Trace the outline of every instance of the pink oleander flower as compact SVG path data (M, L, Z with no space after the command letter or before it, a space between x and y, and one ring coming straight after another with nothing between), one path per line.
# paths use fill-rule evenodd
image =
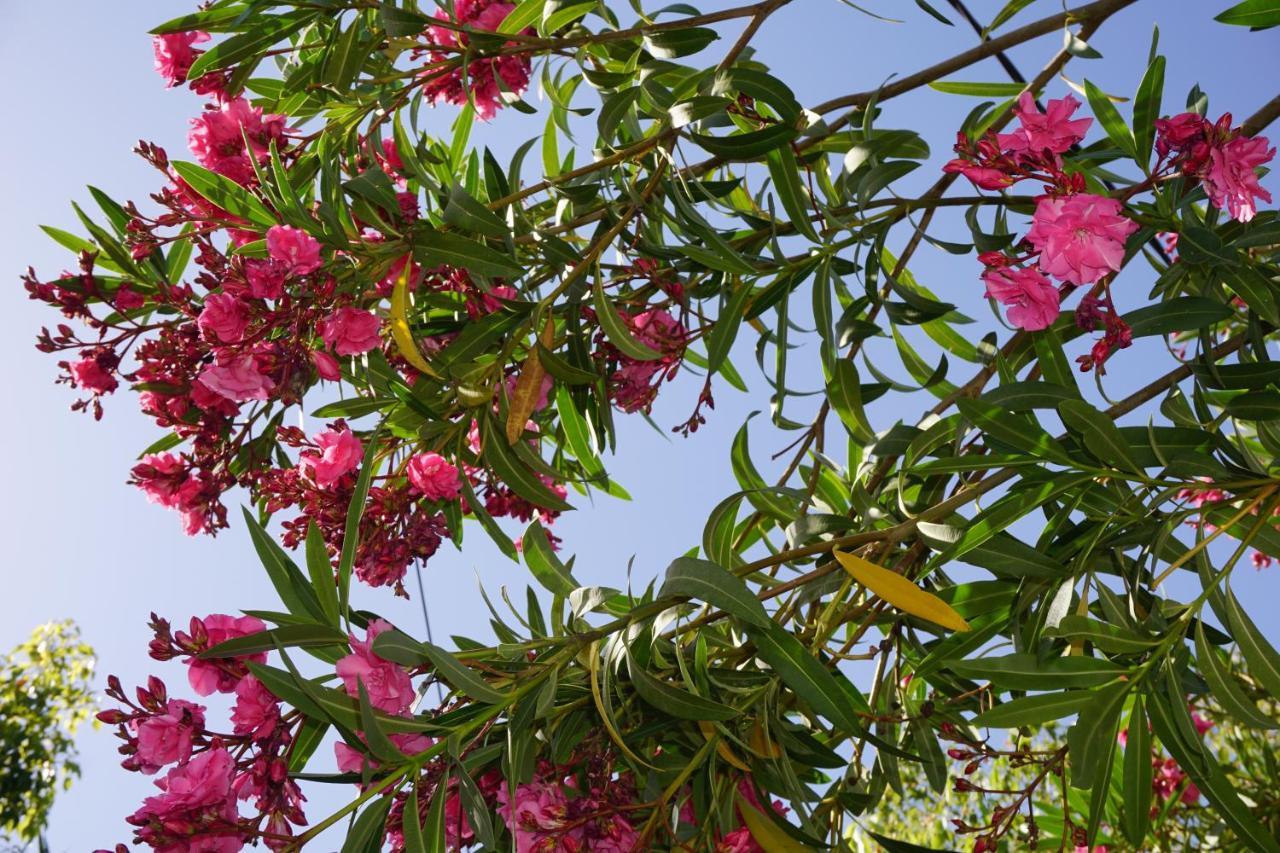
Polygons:
M267 230L266 239L269 257L273 260L282 263L289 273L299 276L306 275L320 268L323 263L320 253L320 243L304 231L287 225L276 225Z
M348 694L354 697L359 697L359 685L363 684L371 705L393 715L407 715L414 699L414 690L408 672L399 665L382 659L372 651L372 643L377 636L394 627L382 619L374 619L369 622L365 640L359 642L354 635L349 636L353 654L341 658L336 665L336 670Z
M516 853L538 853L546 849L557 850L554 840L568 824L568 802L562 785L539 782L531 782L516 786L513 797L505 784L498 792L498 812L504 819L514 839Z
M201 373L198 380L207 387L227 399L236 402L243 402L268 399L275 387L275 382L269 377L259 372L255 357L250 354L243 354L208 366Z
M421 73L426 78L425 93L432 102L444 101L461 106L473 100L478 117L488 121L504 103L504 91L518 97L528 87L531 64L526 56L511 55L476 60L467 65L465 77L461 69L455 68L442 73L429 68ZM514 8L514 4L497 0L455 0L456 21L477 30L494 31ZM464 47L468 42L466 35L440 26L428 27L427 38L432 44L444 47ZM431 51L428 57L433 64L458 56L455 52ZM436 12L437 19L449 21L447 12L442 9Z
M1050 327L1060 314L1060 298L1058 289L1035 268L1025 268L1000 267L988 269L981 277L987 286L986 295L1009 307L1007 314L1009 321L1017 327L1031 331L1041 330Z
M250 288L250 294L255 298L273 300L281 298L284 292L284 283L288 273L287 267L282 263L268 259L247 259L244 265L245 276Z
M344 475L358 467L363 454L363 445L349 428L343 427L339 429L331 428L315 437L314 441L320 452L306 452L301 455L299 465L316 485L325 488L340 480Z
M243 98L234 98L223 102L215 108L207 110L191 121L192 128L188 135L189 148L204 167L246 185L257 179L249 156L261 162L269 159L270 146L273 141L279 148L284 146L285 116L266 114Z
M93 357L89 357L70 363L69 370L75 387L100 395L112 393L118 386L118 381L102 364L100 359Z
M380 331L382 323L378 316L369 311L350 307L338 308L318 325L319 334L328 346L334 349L339 356L349 356L361 354L377 348L381 345Z
M178 699L169 699L166 705L164 713L149 717L136 725L137 750L134 757L141 773L150 775L169 764L183 764L190 760L194 738L203 732L205 723L204 706Z
M1045 197L1038 202L1031 227L1025 238L1041 253L1039 264L1041 270L1064 281L1079 285L1090 284L1121 268L1127 238L1138 229L1138 224L1122 215L1120 203L1114 199L1084 193L1059 198Z
M456 500L460 490L459 474L457 468L436 452L423 452L415 455L409 460L406 471L407 476L413 490L430 500Z
M1167 118L1156 119L1154 123L1156 131L1156 151L1162 158L1173 152L1181 152L1204 140L1212 125L1197 113L1187 112Z
M137 828L136 838L164 853L234 853L244 847L237 823L236 798L231 786L236 762L225 748L217 748L204 752L172 770L155 783L164 793L145 799L142 807L126 820Z
M156 72L166 79L166 86L171 88L186 82L188 72L195 60L203 51L195 49L193 45L206 42L210 39L210 34L198 30L157 35L152 38L155 61L154 67Z
M716 853L763 853L763 849L757 844L747 827L743 826L724 835L717 844L715 849Z
M192 656L184 659L188 667L188 681L193 690L200 696L208 696L215 692L232 693L244 676L243 662L265 663L268 655L264 652L230 658L241 666L235 667L224 666L226 659L203 659ZM260 633L266 630L266 625L262 620L252 616L235 617L223 614L212 614L200 620L192 620L202 626L207 638L207 649L237 637Z
M1255 549L1250 551L1250 560L1256 570L1262 570L1268 568L1273 564L1274 560L1271 556L1263 553Z
M247 735L256 739L270 736L280 720L279 700L254 675L245 675L235 687L236 701L232 711L231 718L234 733L238 735Z
M206 297L197 323L207 339L227 344L239 342L243 337L249 322L248 306L236 297L225 293L215 293Z
M979 165L963 158L958 158L950 161L943 166L943 173L958 173L963 175L979 188L993 190L1001 190L1013 184L1014 178L998 169Z
M1084 137L1092 123L1092 118L1071 119L1072 114L1079 108L1080 102L1069 94L1065 98L1049 101L1045 112L1040 111L1031 92L1023 92L1014 111L1022 126L1010 133L997 135L998 143L1005 150L1023 155L1036 156L1047 150L1056 155L1067 151Z
M1273 200L1271 194L1260 185L1255 170L1275 157L1276 149L1269 147L1268 138L1237 136L1222 144L1211 146L1209 161L1201 179L1206 192L1214 205L1227 211L1230 216L1240 222L1249 222L1257 213L1255 198L1269 203Z
M336 766L340 773L363 773L367 763L371 768L377 768L380 763L344 742L336 742L334 747ZM389 734L388 737L406 756L413 757L428 749L434 744L434 740L424 735L412 733ZM357 732L361 740L365 740L363 733Z
M341 377L340 366L333 356L322 350L313 350L308 354L320 378L327 381L339 381Z

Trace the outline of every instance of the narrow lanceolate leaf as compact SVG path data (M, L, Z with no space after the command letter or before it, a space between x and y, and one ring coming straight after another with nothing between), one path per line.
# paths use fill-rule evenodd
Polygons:
M1138 88L1133 107L1133 130L1136 144L1135 151L1139 164L1145 168L1149 159L1155 132L1154 122L1159 117L1164 84L1165 60L1164 56L1156 56L1150 64Z
M768 153L768 166L778 198L792 225L798 232L813 242L820 242L820 238L810 219L811 206L809 197L799 177L799 164L790 146L782 146Z
M1090 82L1086 80L1084 84L1087 98L1094 114L1112 142L1127 154L1133 155L1135 147L1133 135L1109 97Z
M393 797L379 797L373 799L355 821L348 831L340 853L372 853L381 849L387 816L393 801Z
M1249 673L1267 692L1271 697L1280 696L1280 654L1271 646L1241 607L1233 592L1228 591L1226 598L1226 606L1231 632L1248 666Z
M192 189L207 200L230 213L257 225L268 227L277 224L277 217L254 195L238 183L191 162L173 161L170 165Z
M1153 775L1151 734L1145 710L1145 699L1140 695L1135 698L1128 722L1125 748L1122 785L1123 797L1123 816L1122 829L1127 839L1136 846L1141 846L1146 837L1149 825Z
M273 650L279 647L310 647L339 646L347 643L347 636L335 628L324 625L283 625L283 626L253 634L236 637L213 646L197 656L202 659L226 658Z
M322 611L330 624L335 626L339 624L340 615L336 581L333 568L324 538L313 519L308 526L305 548L306 560L311 582Z
M751 592L744 581L716 563L692 558L681 557L672 562L667 571L660 595L664 597L675 596L702 600L750 624L763 627L771 622L761 602Z
M566 597L580 586L569 570L551 548L545 528L536 519L531 522L522 539L522 551L526 565L542 586L554 594Z
M1274 729L1278 727L1276 722L1263 714L1238 684L1221 658L1219 652L1209 644L1205 634L1203 623L1197 621L1195 636L1196 656L1200 671L1208 684L1215 699L1233 716L1244 725L1261 729Z
M988 681L1002 688L1020 690L1048 690L1097 686L1115 679L1126 672L1122 667L1103 658L1077 656L1061 657L1039 660L1034 654L1018 653L999 657L985 657L954 661L944 664L945 668L962 676L980 681Z
M426 360L422 355L413 336L407 319L409 296L408 282L413 264L412 255L406 258L404 269L396 281L392 293L388 318L393 340L400 355L414 367L428 376L435 378L440 378L439 374Z
M517 278L524 272L524 268L515 262L511 257L474 240L456 234L431 230L417 235L414 240L415 253L421 261L431 266L448 265L465 269L484 278Z
M739 711L732 707L671 685L649 674L628 657L631 681L636 691L645 702L677 719L709 721L724 721L738 716Z
M363 681L358 682L358 697L361 719L361 730L365 737L365 742L374 758L381 763L392 765L402 763L406 757L403 753L380 727Z
M411 784L407 798L402 819L402 834L404 853L428 853L428 849L421 820L420 803L418 792L419 788L418 784ZM437 788L436 799L445 800L445 786L440 784ZM443 851L445 847L441 846L438 850Z
M793 634L772 623L763 628L747 627L747 633L760 658L772 668L789 688L814 711L846 731L857 732L863 728L846 693L830 670L814 657Z
M1094 698L1094 692L1089 690L1072 690L1061 692L1026 696L1003 703L976 716L972 721L974 725L1001 728L1023 726L1035 726L1076 714Z
M1142 469L1133 458L1128 446L1112 418L1083 401L1067 399L1058 406L1059 415L1068 427L1081 435L1084 444L1091 454L1110 467L1141 473Z
M1127 682L1117 682L1094 691L1091 699L1081 711L1076 722L1068 733L1068 741L1070 752L1071 786L1083 789L1093 789L1096 783L1106 784L1108 778L1109 762L1105 760L1110 754L1115 741L1118 723L1123 704L1130 687Z
M293 615L318 621L324 621L324 614L316 595L304 575L280 545L261 526L247 508L242 510L245 522L258 555L271 581L282 601Z
M773 820L757 809L739 793L737 796L738 810L753 840L767 853L810 853L815 849L798 841L780 827L775 824Z
M437 674L458 691L478 701L490 704L500 704L507 698L448 651L426 642L406 641L407 637L399 632L388 631L378 636L374 642L374 651L388 659L407 665L413 660L419 665L429 662L435 669Z
M1229 8L1215 17L1216 21L1226 24L1253 27L1267 27L1280 25L1280 0L1243 0L1245 1Z
M542 393L542 385L547 371L538 355L537 346L530 348L510 397L507 421L505 425L505 434L508 444L514 445L523 435L526 424L536 408ZM546 347L550 347L554 334L554 319L548 316L539 341Z
M609 341L623 353L634 359L646 361L659 359L663 355L637 339L623 321L618 311L608 300L603 290L602 282L598 277L593 287L594 306L602 329Z
M834 556L851 577L873 594L900 611L924 619L951 630L968 631L971 627L951 606L934 594L921 589L913 583L895 572L885 569L851 553L835 551Z
M380 424L368 438L365 452L346 516L338 570L338 586L339 610L345 616L348 612L350 585L359 539L359 526L377 464L376 456L382 428Z

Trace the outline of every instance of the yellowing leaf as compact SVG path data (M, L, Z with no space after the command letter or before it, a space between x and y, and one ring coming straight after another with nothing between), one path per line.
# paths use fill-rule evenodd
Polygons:
M797 841L780 828L768 817L755 808L747 799L738 793L737 798L738 807L744 821L753 839L765 853L809 853L812 849Z
M521 368L520 374L510 396L510 406L505 427L505 435L509 445L514 445L522 436L529 418L536 409L546 371L535 345L531 348ZM540 340L544 347L549 348L554 336L554 319L548 315Z
M434 378L440 378L438 372L434 370L421 354L413 337L407 321L408 297L408 281L412 265L412 257L405 259L405 268L397 280L392 293L389 318L393 339L400 354L414 367L425 374Z
M719 739L719 735L714 724L708 721L698 721L698 729L708 741L717 738L716 751L722 760L734 767L745 772L750 772L750 767L737 756L723 739Z
M751 729L748 742L752 750L758 754L768 758L780 758L783 754L781 748L768 737L760 723L756 720Z
M835 551L834 556L851 577L876 596L902 612L925 619L946 628L958 631L968 631L971 627L953 608L935 595L919 588L915 584L898 574L881 567L853 554Z

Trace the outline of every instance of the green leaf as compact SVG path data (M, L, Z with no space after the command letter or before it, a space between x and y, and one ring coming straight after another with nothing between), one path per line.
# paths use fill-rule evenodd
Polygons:
M1280 306L1275 295L1276 285L1256 268L1251 266L1224 265L1214 269L1229 287L1247 303L1248 307L1272 325L1280 326ZM1179 246L1183 243L1180 237Z
M943 667L957 674L975 680L987 680L1001 688L1027 691L1093 687L1114 680L1127 671L1107 659L1078 656L1056 657L1040 661L1034 654L1018 653L999 657L985 657L947 662Z
M867 445L875 440L875 434L866 415L861 396L861 387L856 367L851 359L841 358L833 364L832 374L827 386L827 394L829 402L854 440Z
M323 536L313 519L309 524L306 539L306 560L311 583L322 611L330 625L338 626L340 618L340 612L334 571Z
M311 718L307 718L297 732L289 752L288 767L290 773L297 773L302 771L324 739L330 726L327 721Z
M520 496L542 508L563 512L571 510L572 506L549 488L506 441L503 428L493 417L485 417L482 422L482 458L500 479Z
M603 281L598 277L593 286L594 305L601 327L609 341L624 354L634 359L648 361L662 358L662 353L654 350L636 338L621 318L618 310L608 300L603 290Z
M232 638L203 651L197 656L201 659L226 658L274 650L280 647L304 647L345 646L348 640L347 636L336 628L324 625L307 624L303 625L287 625L256 633Z
M718 33L713 29L701 27L692 27L681 29L667 30L649 33L644 36L643 41L645 48L650 54L659 59L673 59L697 53L719 38Z
M345 693L313 682L305 682L305 687L289 672L250 661L247 665L254 676L258 678L270 692L311 718L326 719L353 731L361 727L358 704ZM396 733L420 733L439 729L419 718L394 716L377 711L377 719L384 731Z
M415 641L398 631L387 631L375 638L373 648L374 652L388 659L402 664L420 666L430 662L437 674L458 691L476 700L488 704L502 704L508 698L496 689L446 650L425 642Z
M1245 694L1221 659L1217 650L1210 645L1205 635L1203 622L1197 619L1195 633L1196 660L1199 664L1199 669L1217 702L1243 725L1258 729L1271 730L1279 727L1276 722L1261 712L1254 701Z
M782 146L769 152L767 156L768 166L779 200L793 225L803 236L816 243L822 241L810 219L811 206L809 196L799 178L799 164L790 146Z
M356 552L359 542L359 527L373 478L378 466L376 458L382 428L381 424L367 439L365 451L346 517L338 569L339 610L346 618L348 611L350 586Z
M797 135L797 131L792 127L782 124L774 124L761 130L720 137L693 133L688 134L689 138L699 146L716 156L729 161L742 160L754 160L770 151L790 143Z
M1069 639L1082 639L1090 641L1098 648L1109 653L1141 653L1149 650L1160 641L1153 639L1149 639L1129 629L1102 622L1083 616L1071 614L1061 620L1054 632L1057 636Z
M1095 690L1091 699L1080 712L1077 720L1068 733L1068 742L1070 751L1071 785L1076 788L1093 789L1096 782L1105 785L1109 779L1110 762L1103 760L1110 756L1116 740L1120 714L1131 685L1126 682L1119 682Z
M716 563L687 557L680 557L673 561L668 568L660 593L661 597L673 596L702 600L738 618L747 624L763 628L770 624L770 619L763 606L744 581Z
M387 35L393 37L412 37L420 34L431 24L432 19L411 9L401 8L388 0L384 0L379 8L379 14L382 26Z
M511 280L518 278L524 273L524 268L508 255L497 251L481 243L456 234L432 230L417 233L414 239L415 259L428 266L448 265L465 269L484 278L505 278Z
M1271 697L1280 696L1280 656L1265 638L1242 608L1233 592L1228 590L1226 596L1226 607L1230 630L1248 666L1249 673Z
M984 97L1017 97L1025 88L1024 84L1018 83L988 82L977 82L946 80L930 82L929 87L942 93Z
M1227 403L1225 409L1231 416L1242 420L1253 421L1268 421L1280 419L1280 393L1270 390L1247 392L1234 397Z
M361 730L364 735L366 744L373 757L379 762L390 765L396 765L405 762L406 756L389 738L382 730L375 715L375 710L370 702L367 691L362 679L358 679L357 683L361 720Z
M325 614L314 591L306 578L282 548L260 525L247 508L242 508L243 516L257 554L281 600L292 614L315 621L325 622Z
M1130 326L1135 338L1156 335L1162 336L1181 331L1192 331L1221 322L1233 316L1232 309L1221 301L1200 297L1179 297L1132 311L1121 317Z
M997 728L1009 728L1021 726L1036 726L1076 714L1092 700L1096 692L1089 690L1072 690L1068 691L1031 695L1008 701L977 715L972 721L973 725Z
M554 594L566 597L581 585L573 577L568 567L563 564L552 549L545 530L537 519L534 519L526 530L522 538L524 560L530 571L543 587Z
M465 231L503 240L509 233L505 223L484 205L469 194L461 184L455 183L450 190L449 201L444 211L443 218L446 223Z
M376 853L382 849L386 820L393 801L392 796L375 797L356 819L347 833L341 849L340 853Z
M1113 143L1129 156L1134 156L1135 142L1132 133L1108 96L1087 80L1084 83L1086 95L1095 116Z
M1059 415L1067 427L1081 434L1085 447L1098 459L1112 468L1122 469L1141 474L1142 469L1133 458L1128 446L1111 417L1080 400L1067 400L1058 405Z
M754 508L788 524L796 514L795 504L780 497L776 491L768 486L756 468L750 454L748 429L750 419L756 413L752 413L735 436L731 451L731 463L734 474Z
M545 0L522 0L503 20L495 31L506 34L516 34L540 21L545 4Z
M1149 160L1155 133L1154 121L1160 117L1165 70L1165 58L1157 55L1151 62L1138 88L1133 105L1133 132L1135 140L1135 153L1140 165L1145 168Z
M644 671L628 654L629 671L632 685L643 700L657 709L677 719L694 720L721 721L732 719L740 714L737 709L670 685Z
M1122 827L1125 837L1138 848L1145 842L1149 826L1153 776L1152 753L1152 739L1146 714L1144 698L1139 694L1135 699L1128 721L1122 784L1124 809Z
M254 195L238 183L193 163L173 160L170 165L189 186L202 197L232 214L255 224L268 227L278 224L278 218Z
M708 336L707 345L708 373L716 373L725 362L736 338L743 319L746 305L754 292L752 286L739 282L727 301L725 307L719 314L716 322Z
M746 631L760 658L770 666L790 689L816 712L847 732L860 732L863 728L849 701L849 697L830 670L815 658L794 635L771 622L767 627L748 626Z
M1268 27L1280 25L1280 0L1245 0L1243 2L1233 6L1216 16L1215 20L1221 23L1255 28Z
M187 78L194 81L208 72L230 66L255 56L277 42L292 35L319 14L313 10L273 16L254 17L250 30L225 39L198 56L188 71Z
M992 438L1040 458L1071 466L1077 465L1060 443L1041 427L1024 416L1008 413L984 401L960 398L956 405L965 418Z

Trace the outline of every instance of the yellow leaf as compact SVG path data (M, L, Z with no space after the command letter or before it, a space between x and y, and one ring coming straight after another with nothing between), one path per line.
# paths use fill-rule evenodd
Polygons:
M434 370L421 354L413 337L407 321L408 297L408 282L413 260L409 256L405 261L404 269L397 280L392 293L389 318L393 339L401 356L405 358L411 365L423 373L434 378L441 378L438 372Z
M723 739L718 739L719 735L713 723L705 721L698 721L698 729L708 741L717 737L716 750L721 759L732 766L745 772L750 772L750 767L737 756Z
M852 554L835 551L834 556L851 577L876 596L902 612L925 619L946 628L958 631L968 631L971 627L951 606L935 595L919 588L913 583L900 575Z
M510 396L510 405L505 426L505 435L509 445L513 445L520 439L541 395L543 381L546 375L546 371L539 356L536 344L530 350L522 366L520 374ZM554 322L552 317L548 316L540 339L543 346L549 346L554 336Z
M765 853L811 853L811 848L797 841L776 825L772 820L757 809L739 793L737 799L738 808L753 839Z
M782 749L768 737L760 723L756 720L751 729L748 742L752 750L764 757L775 759L782 756Z

